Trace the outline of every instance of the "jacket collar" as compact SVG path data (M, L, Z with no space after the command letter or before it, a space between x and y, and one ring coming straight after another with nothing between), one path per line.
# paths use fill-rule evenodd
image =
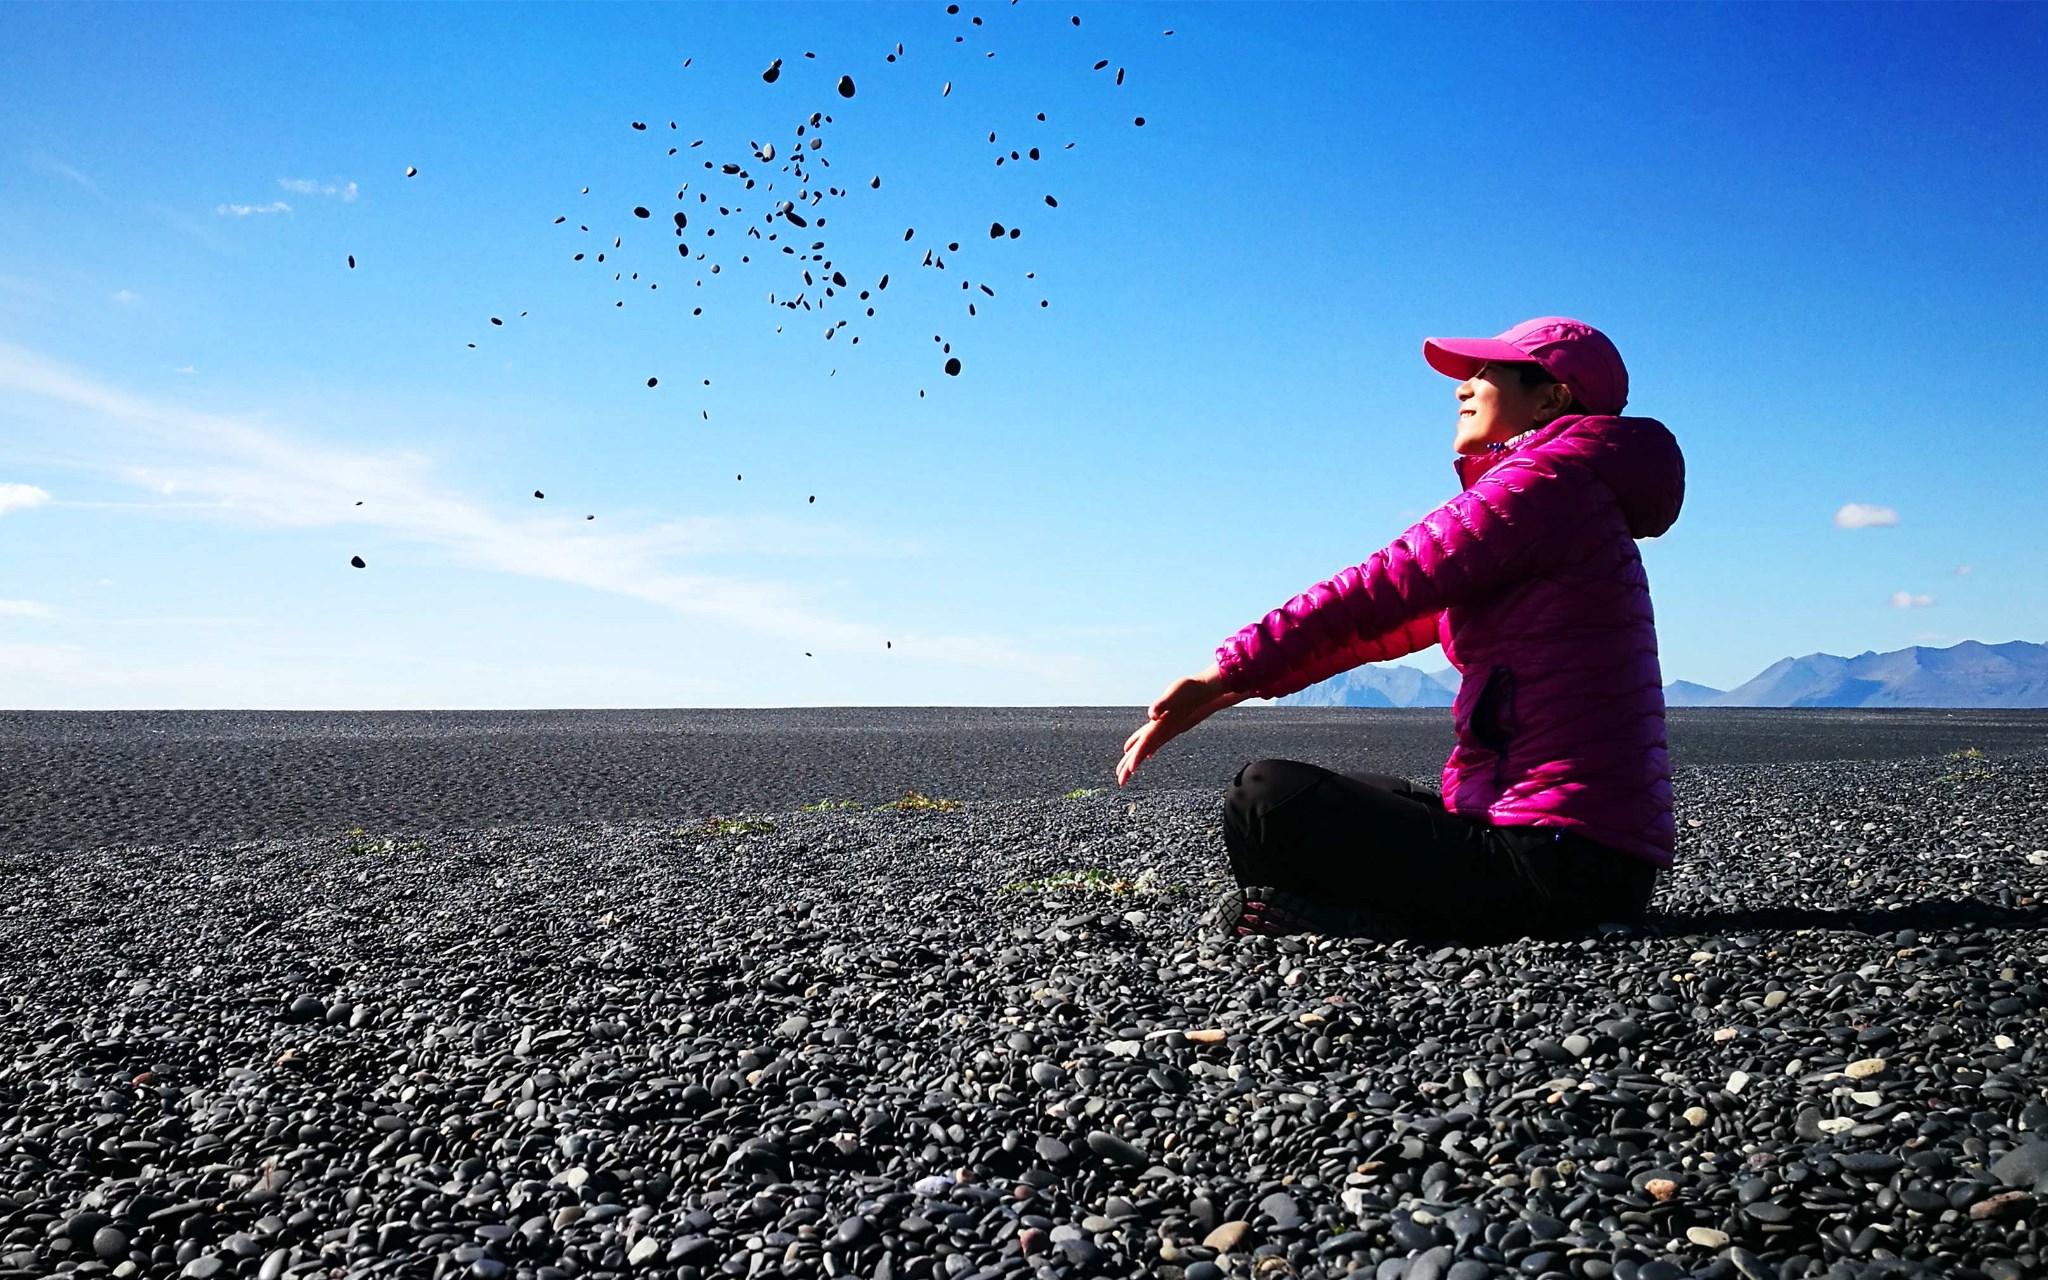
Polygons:
M1543 426L1529 429L1504 443L1488 445L1485 453L1477 455L1457 455L1452 462L1461 484L1461 489L1468 488L1503 460L1534 445L1553 439L1571 424L1588 415L1566 414Z

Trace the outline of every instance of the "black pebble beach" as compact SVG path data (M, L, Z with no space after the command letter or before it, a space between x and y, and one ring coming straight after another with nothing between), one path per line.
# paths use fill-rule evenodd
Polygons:
M1107 780L1134 710L1009 710L335 714L11 712L0 723L0 1277L806 1277L1370 1277L1374 1280L2040 1276L2047 1178L2048 712L1672 712L1680 853L1643 926L1495 946L1317 937L1225 939L1201 919L1223 883L1220 787L1246 758L1279 754L1433 780L1449 738L1447 713L1244 708L1173 744L1123 792Z

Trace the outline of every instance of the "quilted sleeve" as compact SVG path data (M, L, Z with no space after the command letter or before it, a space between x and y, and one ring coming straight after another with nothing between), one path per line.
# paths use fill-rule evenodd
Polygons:
M1446 609L1477 603L1557 564L1600 481L1571 454L1560 452L1513 458L1501 464L1360 564L1310 588L1224 642L1215 653L1227 689L1257 697L1280 697L1362 663L1401 656L1436 643L1436 618Z

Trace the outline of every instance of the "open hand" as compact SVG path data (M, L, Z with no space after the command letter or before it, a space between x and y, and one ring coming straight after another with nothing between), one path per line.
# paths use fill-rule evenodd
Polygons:
M1173 738L1185 732L1216 712L1246 700L1251 695L1226 691L1220 669L1213 665L1204 672L1176 681L1150 707L1148 721L1130 735L1125 744L1123 756L1116 769L1117 784L1122 787L1141 764Z

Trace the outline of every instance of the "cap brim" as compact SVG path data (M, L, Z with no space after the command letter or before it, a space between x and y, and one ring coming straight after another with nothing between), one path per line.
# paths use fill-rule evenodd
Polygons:
M1528 353L1504 341L1494 338L1427 338L1423 345L1423 353L1430 366L1442 374L1462 380L1469 378L1483 365L1490 362L1536 363Z

